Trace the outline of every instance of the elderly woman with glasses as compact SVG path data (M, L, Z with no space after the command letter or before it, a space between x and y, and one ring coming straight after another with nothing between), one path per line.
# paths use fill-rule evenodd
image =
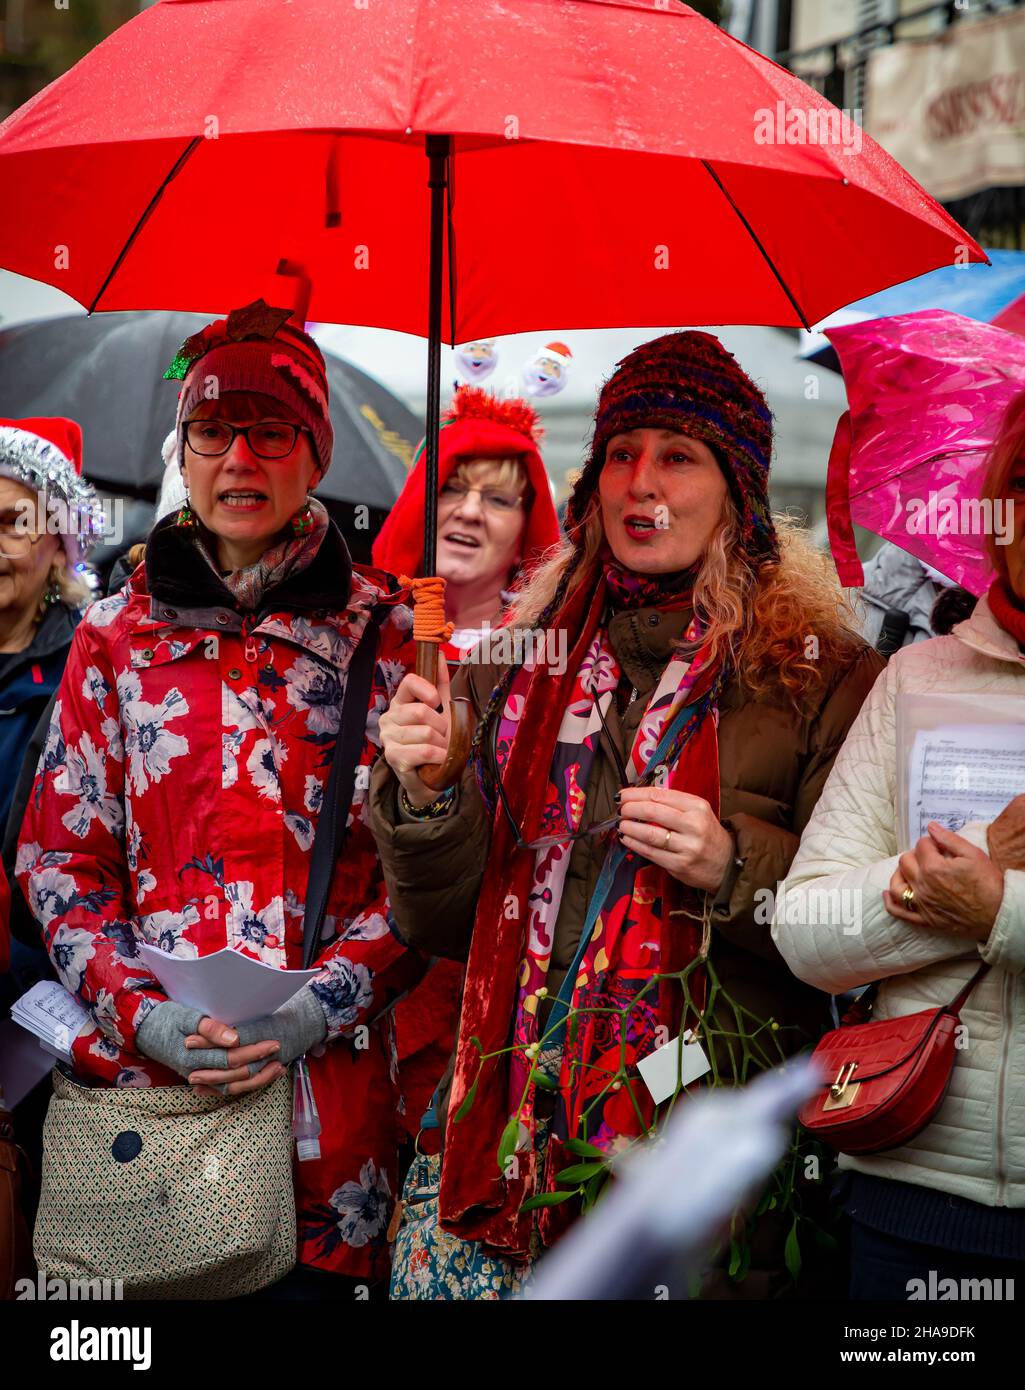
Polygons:
M771 415L760 391L713 335L681 331L644 344L625 358L601 392L589 459L569 501L566 542L519 593L509 622L519 631L564 632L569 660L549 665L540 642L525 643L510 665L466 663L451 688L474 701L479 715L471 765L459 783L439 793L420 780L419 767L442 761L449 729L443 668L438 686L407 675L381 724L383 755L371 780L373 822L398 931L421 950L468 961L457 1048L438 1108L444 1138L439 1194L394 1296L491 1297L517 1284L540 1248L555 1239L579 1205L559 1173L621 1150L659 1118L655 1099L639 1076L638 1063L687 1028L694 1029L717 1082L734 1084L815 1036L826 1022L825 997L799 984L780 959L770 933L772 892L786 870L844 737L882 664L847 624L839 591L821 556L768 508ZM760 1251L756 1231L741 1297L766 1296L785 1283L781 1240ZM730 1297L726 1267L710 1273L705 1292ZM446 1265L451 1238L464 1238L457 1270Z
M76 569L85 547L102 522L101 506L92 488L82 477L82 434L77 422L57 417L45 419L0 420L0 701L5 715L0 722L0 758L6 774L0 784L0 813L5 821L11 805L18 768L30 735L60 679L80 611L92 591Z
M295 1168L300 1264L325 1273L372 1281L388 1271L387 1225L398 1178L389 1024L373 1022L420 974L423 967L389 927L379 863L365 813L369 766L377 754L377 719L407 668L412 617L390 575L353 564L340 533L312 492L330 465L333 439L323 358L313 339L287 322L289 313L258 302L208 326L184 344L167 374L181 380L176 432L186 502L152 529L141 564L121 591L90 607L75 638L18 848L19 876L62 981L88 1010L89 1024L72 1043L74 1076L96 1086L214 1089L237 1098L280 1083L290 1063L309 1053L305 1144ZM319 973L275 1014L233 1027L169 999L140 952L142 942L187 961L227 948L277 969L312 965ZM312 910L314 849L324 809L326 825L348 826L343 853L328 842L325 913L319 926ZM260 1181L261 1153L251 1154L252 1181ZM343 801L331 807L334 772Z
M451 667L479 642L487 629L499 625L519 578L559 539L559 528L547 475L538 447L542 432L533 408L522 399L501 400L480 388L464 386L457 389L439 435L439 483L436 573L445 579L446 616L454 628L444 650ZM373 563L397 575L422 575L425 466L422 445L407 481L373 545Z
M0 420L0 768L0 826L20 819L28 789L18 776L34 731L60 681L81 611L91 592L77 568L85 549L102 524L101 506L92 488L82 477L82 432L77 422L61 417ZM35 924L16 889L11 897L9 968L0 981L0 1013L50 970ZM37 1159L42 1115L38 1111L42 1088L24 1101L16 1118L19 1142ZM14 845L5 872L13 878Z

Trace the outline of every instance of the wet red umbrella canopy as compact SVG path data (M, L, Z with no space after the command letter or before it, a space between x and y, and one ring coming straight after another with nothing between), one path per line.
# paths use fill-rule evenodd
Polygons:
M400 0L362 5L347 0L161 0L124 26L0 126L0 204L18 212L0 222L0 266L57 285L90 309L182 309L220 312L263 295L283 260L302 267L311 285L307 317L428 335L427 479L435 481L441 343L535 328L728 323L806 325L853 300L956 259L986 259L980 247L880 148L802 82L675 0ZM423 573L433 573L436 481L428 489Z
M979 260L984 253L890 157L800 81L675 0L392 0L363 7L348 0L163 0L131 21L0 126L0 197L19 213L0 228L0 260L5 267L59 286L90 309L224 309L251 301L283 256L302 264L312 281L310 318L428 332L426 140L447 160L452 231L442 310L442 334L457 340L548 327L814 321L861 295L954 260L958 245Z

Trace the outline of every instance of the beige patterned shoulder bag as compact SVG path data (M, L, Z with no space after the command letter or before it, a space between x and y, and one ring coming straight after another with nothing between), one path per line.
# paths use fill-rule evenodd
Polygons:
M291 1070L264 1088L235 1098L199 1096L188 1085L161 1087L84 1087L54 1070L53 1095L45 1123L41 1198L34 1236L35 1260L48 1277L70 1281L121 1280L125 1299L224 1299L256 1291L287 1274L296 1261L296 1224L291 1156Z

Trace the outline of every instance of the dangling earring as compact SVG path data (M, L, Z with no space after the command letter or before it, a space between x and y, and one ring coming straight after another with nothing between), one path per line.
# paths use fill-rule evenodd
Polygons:
M306 501L301 509L291 518L291 526L296 537L301 537L308 533L312 530L314 520L310 504L310 498L308 493Z
M49 572L46 587L41 596L39 613L42 617L52 605L61 599L60 580L60 570L54 565Z
M188 493L186 493L184 501L176 517L176 526L190 531L196 529L197 523L195 515L191 509Z

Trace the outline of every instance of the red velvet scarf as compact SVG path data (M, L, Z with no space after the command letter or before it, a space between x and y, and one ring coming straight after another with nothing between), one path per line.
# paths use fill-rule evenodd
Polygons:
M1010 588L1005 578L998 577L993 582L987 595L990 608L996 620L1019 644L1025 651L1025 614L1020 601Z
M537 1190L539 1178L534 1147L519 1151L516 1173L507 1176L497 1163L500 1140L509 1120L509 1054L489 1061L477 1081L481 1055L509 1047L527 941L530 895L534 880L535 852L517 849L507 817L498 806L493 821L489 866L481 890L469 956L446 1134L440 1198L441 1223L464 1238L478 1239L510 1256L523 1257L529 1248L532 1215L519 1213L523 1200ZM582 663L595 638L610 594L616 606L674 600L645 580L640 588L600 573L596 582L578 589L551 625L572 634L565 673L559 677L540 664L530 675L523 700L516 735L502 770L503 786L524 840L543 834L552 791L550 777L538 776L538 768L551 769L560 725ZM670 907L693 903L694 892L648 861L643 868L645 901L658 901L659 973L678 971L693 959L700 944L700 929L689 916L669 918ZM717 811L719 793L717 743L714 717L698 721L669 781L705 798ZM672 1037L680 1024L680 990L676 987L661 989L657 1003L658 1021L666 1023ZM719 672L710 663L690 697L699 701L713 687ZM559 1158L560 1139L550 1138L549 1172L574 1160ZM542 1235L546 1237L552 1213L564 1214L565 1207L541 1212ZM460 1121L454 1118L476 1081L472 1104Z

